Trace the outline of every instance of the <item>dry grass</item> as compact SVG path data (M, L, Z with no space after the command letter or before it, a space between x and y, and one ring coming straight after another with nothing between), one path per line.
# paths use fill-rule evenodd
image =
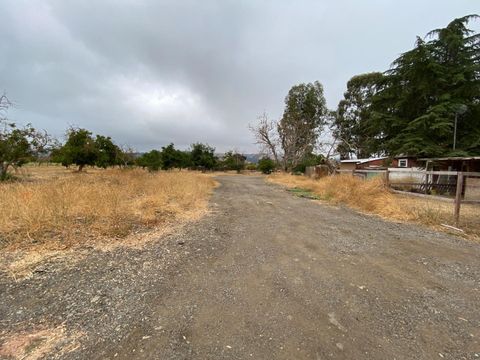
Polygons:
M65 355L77 349L80 345L79 340L83 334L79 333L68 334L63 325L55 328L45 329L38 329L28 333L26 332L8 335L0 348L0 358L13 359L34 360L43 358L48 354L55 350L56 355Z
M307 177L284 174L275 174L268 177L268 181L284 185L290 188L298 188L310 190L322 199L334 204L343 204L362 212L378 215L384 218L425 224L445 231L441 224L448 224L453 225L453 203L423 198L415 198L405 195L395 194L386 189L381 178L373 178L365 181L347 174L327 177L318 180L314 180ZM480 239L480 205L462 205L461 214L461 227L473 238Z
M37 247L47 248L50 250L71 248L76 245L89 244L122 239L131 234L154 229L158 230L172 223L180 223L200 217L206 211L208 198L215 184L214 180L199 173L187 172L161 172L151 174L141 170L90 170L86 173L77 173L53 166L28 167L23 173L27 181L0 184L0 242L2 247L10 250Z

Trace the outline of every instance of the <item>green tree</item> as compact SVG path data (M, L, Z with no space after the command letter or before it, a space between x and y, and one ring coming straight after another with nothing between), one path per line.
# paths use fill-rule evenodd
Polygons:
M199 143L191 144L191 158L192 166L197 169L206 170L210 170L214 169L217 165L217 159L214 153L216 149L206 144Z
M49 160L50 162L62 164L62 165L67 166L64 162L64 157L62 151L62 146L59 144L56 145L58 146L53 147L49 155Z
M141 166L142 168L146 168L150 171L159 171L162 166L162 154L160 151L156 150L151 150L151 151L143 154L138 158L136 162L138 166Z
M263 158L259 160L257 168L263 173L266 174L270 174L276 167L275 161L267 157L263 157Z
M191 153L188 151L180 151L179 154L179 166L177 166L181 169L184 169L192 167L192 162Z
M180 150L175 149L173 142L166 147L162 147L162 168L168 170L168 169L177 168L181 169L188 167L190 163L189 154Z
M303 173L305 172L307 167L312 166L323 164L325 162L325 158L323 155L310 153L311 154L306 154L304 157L293 169L294 172L299 172Z
M295 85L290 90L285 99L285 108L283 116L278 125L278 131L283 152L284 169L292 169L308 154L312 152L316 145L321 130L324 123L324 117L327 113L326 102L323 93L323 86L317 81L313 83Z
M8 178L8 169L11 167L19 167L32 159L34 151L35 143L34 145L35 130L29 125L23 128L19 128L13 123L2 122L0 125L0 181L4 180Z
M10 167L16 168L21 166L27 162L33 160L36 155L44 153L47 149L49 138L46 133L41 133L36 130L29 124L23 127L19 127L14 123L9 122L5 115L8 109L12 104L5 94L0 96L0 182L9 178L8 171Z
M371 110L371 104L373 96L375 95L383 77L383 73L374 72L354 76L347 82L347 89L344 94L344 98L340 101L336 112L334 115L334 136L337 140L337 150L342 159L347 159L354 155L358 158L366 158L372 155L372 139L376 134L369 127L369 121L372 115Z
M375 145L377 152L382 151L390 155L407 154L421 156L480 155L480 35L467 28L467 23L471 20L478 18L477 14L455 19L444 28L435 30L428 34L429 40L417 39L415 48L403 54L393 63L393 67L385 74L377 94L372 100L372 109L373 115L369 127L376 130ZM458 118L456 149L453 150L455 118ZM464 114L462 109L468 109Z
M238 172L236 173L240 173L245 167L245 164L246 158L244 155L231 151L230 151L226 153L225 152L224 157L222 162L222 166L224 170L234 170Z
M70 128L67 132L67 141L60 150L61 156L61 162L66 166L73 164L78 165L78 171L81 171L87 165L95 165L98 153L96 143L92 136L91 132L85 129L79 128Z
M95 165L102 168L106 168L110 166L119 165L118 156L121 151L119 147L113 143L110 137L100 136L102 135L97 135L95 141L95 146L97 152L95 161Z

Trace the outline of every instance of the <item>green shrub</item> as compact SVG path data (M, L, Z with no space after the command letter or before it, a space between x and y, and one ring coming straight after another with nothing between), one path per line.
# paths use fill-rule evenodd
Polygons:
M276 167L275 162L271 159L267 157L263 157L265 158L260 159L257 166L258 170L265 174L270 174Z
M305 173L306 169L306 167L318 165L323 163L325 159L322 155L308 154L299 164L295 166L292 170L293 173Z

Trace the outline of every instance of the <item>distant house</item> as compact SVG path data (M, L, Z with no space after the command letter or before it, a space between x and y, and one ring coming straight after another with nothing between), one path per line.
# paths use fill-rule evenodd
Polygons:
M406 156L398 156L393 159L389 172L389 178L391 183L416 184L425 184L423 188L421 186L422 191L434 191L438 194L454 194L456 190L457 178L455 174L444 173L436 174L428 173L428 171L450 171L455 172L459 171L468 172L480 172L480 156L474 157L449 157L427 158L418 158ZM477 188L480 188L480 178L470 177L464 181L464 193L466 198L473 198L477 199L480 195L475 192Z
M420 182L424 181L425 177L423 173L425 164L416 157L407 155L400 155L394 157L391 163L388 168L390 172L390 180L394 181L416 181Z
M340 160L340 171L350 170L348 171L357 170L375 170L386 169L385 165L387 157L378 157L374 158L359 159L345 160Z
M395 157L388 169L396 170L403 169L437 171L461 171L480 172L480 156L466 157L449 157L427 158L419 158L412 156L407 156L401 155Z
M418 157L403 155L398 156L394 157L389 167L397 169L398 168L421 168L423 164L416 158Z
M430 171L452 171L475 172L480 172L480 156L474 156L472 157L449 157L427 158L422 158L417 160L422 163L424 168Z
M425 170L434 171L452 171L475 172L480 172L480 156L460 157L418 158L414 156L404 155L400 155L394 157L388 166L389 169L397 171L404 169L407 171L421 171ZM385 169L387 164L387 157L379 157L375 158L356 159L342 160L340 162L340 170Z

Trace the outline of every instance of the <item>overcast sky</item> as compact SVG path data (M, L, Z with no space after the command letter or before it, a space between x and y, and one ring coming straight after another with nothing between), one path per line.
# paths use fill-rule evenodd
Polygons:
M297 1L284 0L218 1L104 0L0 0L0 86L17 105L8 115L13 121L33 124L61 138L67 126L75 125L112 137L118 144L128 144L141 151L160 147L171 142L183 149L193 142L208 142L220 151L232 149L252 153L256 148L248 128L264 110L276 119L282 115L285 95L293 84L318 80L324 85L328 106L334 109L341 98L348 78L360 73L386 70L396 57L413 46L417 35L423 36L430 30L444 26L454 18L480 11L480 0L381 0ZM479 29L478 22L471 27Z

